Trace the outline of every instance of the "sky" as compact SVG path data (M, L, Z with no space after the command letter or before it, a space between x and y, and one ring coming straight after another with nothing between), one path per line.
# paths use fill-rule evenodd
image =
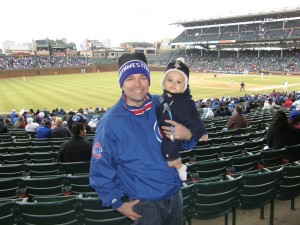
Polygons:
M154 43L165 38L174 38L184 31L182 27L169 24L181 21L186 21L204 18L242 14L274 10L293 7L300 7L300 0L287 0L283 1L267 0L217 0L213 1L193 0L176 1L174 0L153 0L147 1L139 0L128 0L124 1L120 0L88 0L80 1L58 0L45 1L37 0L16 0L12 1L4 0L0 2L0 49L4 40L10 40L20 44L34 40L49 38L54 40L63 38L67 38L67 42L75 42L78 50L85 39L99 40L110 39L112 47L118 47L120 43L125 41L146 42Z

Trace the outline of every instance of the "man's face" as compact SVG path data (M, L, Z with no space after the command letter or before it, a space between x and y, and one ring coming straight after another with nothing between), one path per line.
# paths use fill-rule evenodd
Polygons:
M122 87L123 92L124 91L126 102L129 106L136 106L138 107L142 105L145 100L146 97L149 89L149 82L146 76L142 74L135 74L128 76L124 81Z

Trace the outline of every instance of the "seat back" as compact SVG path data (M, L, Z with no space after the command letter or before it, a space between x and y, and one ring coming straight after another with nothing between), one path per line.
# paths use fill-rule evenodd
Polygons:
M26 164L26 172L29 172L30 176L41 176L54 175L58 175L59 173L59 165L57 162L54 162L50 163L36 163Z
M241 189L238 195L237 204L238 208L245 209L249 209L262 208L260 218L264 218L264 206L270 202L270 219L269 224L272 225L274 218L274 201L278 187L278 181L280 180L282 171L280 170L272 171L264 170L260 171L258 170L250 172L246 173L243 173L243 177Z
M261 151L261 157L263 161L264 167L271 167L273 166L280 165L284 164L284 159L285 149L276 150L272 149L271 150L267 150Z
M78 224L77 217L76 205L77 203L76 199L69 199L64 201L44 202L16 202L17 206L17 214L19 215L18 220L21 221L21 224L44 225L67 224L67 225L74 224Z
M193 209L193 217L201 219L210 219L219 217L225 215L225 224L228 224L228 213L232 212L232 224L235 224L236 217L235 208L235 202L237 194L238 189L241 181L241 177L238 177L234 179L204 180L200 181L194 184L194 188L193 192L194 192L195 203L192 205Z
M258 166L261 160L260 153L255 153L257 154L250 154L239 156L233 156L231 159L231 164L234 169L234 171L238 173L242 173L250 171L254 171L254 170L258 169Z
M2 164L4 165L0 165L0 178L17 177L18 177L22 176L25 171L25 165L21 164Z
M89 197L85 197L79 194L78 199L79 204L80 220L85 224L102 224L109 225L120 224L127 225L132 224L132 221L125 217L121 214L111 208L107 208L103 207L101 202L98 197L93 198Z
M14 217L12 208L13 206L13 201L8 200L4 201L2 200L0 203L0 224L4 224L2 225L9 224L15 224L15 217Z
M206 148L194 148L193 151L193 155L196 161L202 161L206 160L217 159L219 154L220 147L210 147Z
M300 160L300 144L296 145L290 146L286 146L286 150L285 155L287 159L288 159L290 163L296 161Z
M184 186L181 189L182 193L183 205L183 223L187 222L189 225L191 224L191 220L192 208L191 210L192 199L193 189L194 185L192 184Z
M0 199L3 198L16 198L16 191L19 189L20 185L20 178L6 178L4 179L0 179Z
M295 210L295 198L299 196L300 194L300 164L298 161L297 163L293 163L289 165L284 166L283 169L283 175L279 188L277 195L278 200L291 200L291 209Z
M197 174L197 176L200 180L204 178L207 178L221 176L226 174L227 170L230 166L230 158L223 160L209 160L198 162L191 164L187 164L188 179L193 181L194 174Z
M243 154L244 144L242 143L238 144L234 144L224 145L220 146L220 153L222 157L226 157L231 156Z
M61 176L53 176L39 177L33 178L35 177L26 178L22 178L22 186L24 190L22 190L26 196L31 197L47 195L64 195L64 191L63 187L65 186L65 177L60 175Z
M87 174L85 175L72 175L66 176L66 182L71 188L71 192L76 195L81 194L94 192L96 191L92 188L91 188L89 180L89 175Z
M90 163L90 161L86 161L82 162L74 162L60 163L60 173L63 174L67 174L84 173L89 173Z

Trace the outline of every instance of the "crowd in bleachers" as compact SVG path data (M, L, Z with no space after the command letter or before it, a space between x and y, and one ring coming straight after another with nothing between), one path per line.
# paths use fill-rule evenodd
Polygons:
M194 50L183 51L185 50L165 52L155 55L151 55L147 56L150 64L158 66L166 66L170 60L175 60L180 57L182 57L186 60L186 64L194 71L203 72L230 73L243 73L246 71L252 73L271 72L285 74L300 73L300 50L287 50L282 53L279 51L260 51L258 56L258 51L240 51L238 56L236 51L222 51L218 57L218 52L193 49ZM6 57L0 58L0 69L18 69L41 68L73 67L90 66L101 64L109 64L116 63L114 60L79 57L72 58L64 57L55 57L36 56L22 58Z
M29 57L18 58L12 57L6 57L0 58L0 69L20 69L41 68L47 68L68 67L73 67L88 66L93 65L93 63L91 59L87 57L76 57L72 58L64 57L58 57L36 56L31 56Z
M161 55L153 56L148 57L150 63L160 66L165 66L171 60L175 60L180 57L185 58L187 64L190 66L191 70L201 72L229 73L242 74L246 71L252 73L260 74L261 72L265 72L285 74L300 73L300 51L296 50L290 51L283 51L282 57L280 51L260 51L259 56L257 51L239 51L239 58L236 51L224 51L220 52L220 56L218 56L218 52L214 51L197 50L180 51L175 51L168 54L165 53Z

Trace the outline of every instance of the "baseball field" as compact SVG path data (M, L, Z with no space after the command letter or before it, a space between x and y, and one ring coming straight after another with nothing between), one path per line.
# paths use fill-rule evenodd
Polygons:
M119 99L121 92L118 82L117 71L113 72L77 74L42 76L32 76L17 78L0 79L0 94L1 98L0 105L0 113L6 113L14 109L18 112L22 109L44 109L51 110L55 108L63 108L68 112L71 108L77 110L78 108L101 107L106 108L110 107ZM300 76L286 76L264 75L263 78L259 75L255 75L217 74L216 78L214 74L202 73L191 73L189 83L194 100L205 98L235 96L240 96L245 94L260 93L268 93L273 90L282 91L284 82L288 81L288 91L300 91ZM163 72L151 72L151 79L150 94L161 94L160 82ZM243 80L245 84L245 92L240 90L240 84ZM233 84L231 82L232 78Z

